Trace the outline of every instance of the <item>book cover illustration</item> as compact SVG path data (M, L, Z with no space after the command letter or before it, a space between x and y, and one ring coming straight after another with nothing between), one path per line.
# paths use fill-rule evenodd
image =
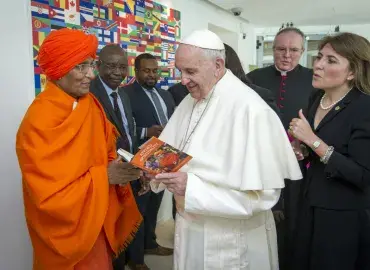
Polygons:
M192 157L185 153L162 141L155 137L153 137L140 147L140 149L137 154L133 155L126 151L122 149L118 149L118 154L122 156L125 160L129 162L136 167L140 168L145 171L151 174L154 174L170 172L175 172L177 171L192 159Z

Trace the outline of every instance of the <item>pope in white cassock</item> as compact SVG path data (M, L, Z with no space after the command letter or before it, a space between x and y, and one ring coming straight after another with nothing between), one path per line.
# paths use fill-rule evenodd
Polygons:
M177 211L175 229L174 270L209 270L214 269L237 270L278 270L278 263L275 224L271 209L277 202L284 184L284 178L295 180L302 177L297 161L284 129L278 117L258 95L225 68L225 52L223 43L217 35L207 30L199 30L182 40L176 52L175 62L182 75L182 84L186 85L190 93L178 107L161 134L160 139L193 156L192 160L178 172L157 175L150 183L153 192L159 192L167 188L175 196Z

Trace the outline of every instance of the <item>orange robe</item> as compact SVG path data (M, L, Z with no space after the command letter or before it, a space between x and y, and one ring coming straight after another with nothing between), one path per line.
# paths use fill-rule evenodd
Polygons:
M137 208L130 185L122 187L115 185L109 185L107 173L108 162L116 158L115 140L117 135L117 131L105 116L104 110L96 99L90 94L78 99L78 105L73 109L74 99L51 82L47 82L45 91L38 95L28 110L18 130L16 148L23 179L23 191L26 219L34 250L34 270L67 270L78 269L77 264L85 262L89 258L98 260L104 258L93 256L89 253L100 247L103 238L108 245L107 250L112 251L116 255L129 244L141 222L142 218Z

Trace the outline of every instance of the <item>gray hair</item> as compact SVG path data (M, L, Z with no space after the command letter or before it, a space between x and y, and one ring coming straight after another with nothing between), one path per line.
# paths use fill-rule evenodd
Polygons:
M299 29L295 27L287 27L278 31L278 32L275 36L273 43L273 47L275 47L276 38L280 35L286 33L292 32L302 37L302 48L304 47L304 43L305 37L304 33Z
M207 49L201 49L205 57L206 57L213 60L219 59L223 59L225 62L226 57L225 50L221 50Z

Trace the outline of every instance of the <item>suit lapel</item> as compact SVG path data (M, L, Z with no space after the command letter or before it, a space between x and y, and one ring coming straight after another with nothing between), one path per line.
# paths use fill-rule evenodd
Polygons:
M117 128L121 135L125 133L123 126L120 123L114 111L112 104L108 95L105 88L104 87L99 78L97 78L96 81L98 90L97 93L102 104L106 111L109 115L113 121L113 123Z
M133 121L131 121L132 117L132 112L127 109L131 107L130 106L128 100L127 100L128 98L124 93L122 89L119 89L118 92L120 96L121 100L122 101L125 114L128 124L130 135L131 138L135 137L134 136L134 130Z
M317 125L316 131L318 131L324 126L330 122L334 117L345 109L352 100L358 97L359 93L360 92L356 89L354 89L350 91L345 98L333 106L331 109L325 116L321 121L318 126ZM322 95L318 100L318 102L320 102Z
M139 96L138 100L142 100L143 102L142 106L144 106L150 109L158 124L160 124L159 118L157 114L156 110L152 102L148 96L140 85L139 83L135 82L136 91Z
M307 113L307 119L310 124L313 130L314 128L314 123L316 112L320 102L322 95L319 95L318 98L316 98L312 104L312 105L309 109Z

